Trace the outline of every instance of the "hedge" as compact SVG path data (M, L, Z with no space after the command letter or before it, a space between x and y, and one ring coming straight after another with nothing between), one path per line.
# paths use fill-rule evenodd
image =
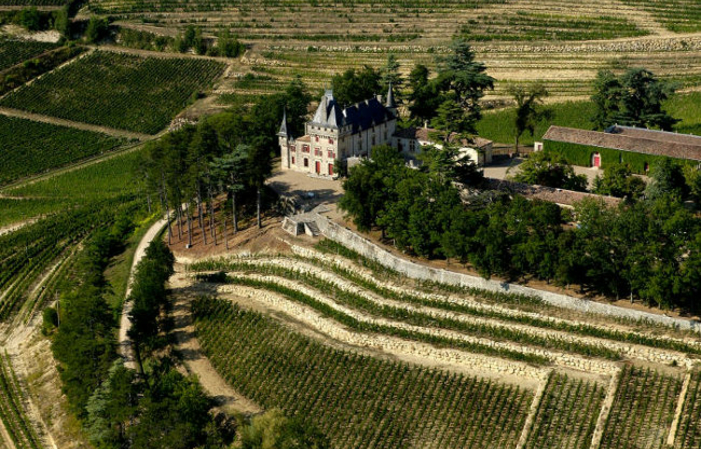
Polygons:
M633 173L642 174L646 174L645 167L646 163L649 169L658 162L666 157L613 149L556 141L544 140L544 151L560 155L570 164L579 166L592 167L592 155L597 152L601 155L601 167L605 169L607 165L618 163L623 163L629 165ZM680 163L687 165L697 165L698 161L671 158Z

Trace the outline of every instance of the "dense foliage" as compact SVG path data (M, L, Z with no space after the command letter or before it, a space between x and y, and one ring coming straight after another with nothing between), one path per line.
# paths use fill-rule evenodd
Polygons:
M71 64L65 66L3 98L1 105L71 120L152 134L159 132L169 123L173 116L187 105L193 95L208 87L223 72L223 64L210 60L146 58L124 54L97 51Z
M645 128L658 128L664 130L671 130L673 125L679 121L667 113L663 108L663 102L673 94L676 88L673 84L659 80L650 71L643 69L629 69L623 76L618 77L610 71L600 71L594 83L595 92L591 99L597 108L596 113L592 120L597 129L604 129L615 124Z
M215 367L238 391L267 408L278 407L286 413L312 423L328 436L334 448L407 447L422 441L432 441L436 447L467 447L489 440L497 447L514 446L519 437L532 396L524 389L429 369L388 361L331 348L292 331L261 314L241 310L224 301L203 297L194 303L197 336Z
M474 197L464 204L457 189L438 172L418 171L405 167L399 155L388 149L377 151L382 156L353 168L344 186L346 193L340 204L361 231L377 227L399 248L427 258L451 258L470 264L485 277L495 275L513 279L531 277L563 285L579 285L582 290L617 297L639 298L647 303L667 307L698 308L701 255L701 221L685 208L673 191L629 206L623 204L616 208L610 208L595 200L583 201L575 209L576 225L574 229L564 227L563 215L559 207L551 203L486 195Z
M512 178L519 182L577 191L586 191L588 186L588 180L586 175L579 175L575 174L573 167L561 156L555 153L542 151L533 154L524 162L518 167L518 173Z
M0 155L0 185L22 177L43 172L48 169L53 168L113 149L124 142L117 139L97 133L5 116L0 116L0 146L4 149Z

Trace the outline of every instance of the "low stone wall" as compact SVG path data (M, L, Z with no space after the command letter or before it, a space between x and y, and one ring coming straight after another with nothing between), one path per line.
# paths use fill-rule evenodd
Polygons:
M322 234L329 239L336 241L366 257L373 260L410 278L504 293L517 294L536 297L547 303L555 306L583 312L610 316L637 321L645 321L686 330L701 332L701 322L676 318L634 310L551 292L543 291L519 285L484 279L480 277L425 266L396 256L356 233L343 227L316 213L317 226Z

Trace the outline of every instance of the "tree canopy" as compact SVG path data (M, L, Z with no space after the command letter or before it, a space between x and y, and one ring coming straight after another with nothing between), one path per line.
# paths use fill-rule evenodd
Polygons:
M524 183L541 185L549 187L580 191L586 191L588 183L586 175L576 175L573 168L561 156L541 151L531 154L528 159L518 167L519 171L513 178L515 181Z
M629 70L618 78L613 72L606 70L599 71L593 85L595 92L591 98L596 106L596 113L592 120L597 129L604 129L616 124L630 126L654 128L669 130L679 121L664 110L663 103L674 93L676 88L674 84L657 79L654 74L647 70L639 68Z

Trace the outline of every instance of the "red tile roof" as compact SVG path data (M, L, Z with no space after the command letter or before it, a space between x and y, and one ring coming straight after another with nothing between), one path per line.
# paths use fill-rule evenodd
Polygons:
M680 159L701 161L701 137L695 136L635 128L616 126L605 132L592 131L555 126L551 126L542 139L547 140L606 148L660 156L665 156Z

